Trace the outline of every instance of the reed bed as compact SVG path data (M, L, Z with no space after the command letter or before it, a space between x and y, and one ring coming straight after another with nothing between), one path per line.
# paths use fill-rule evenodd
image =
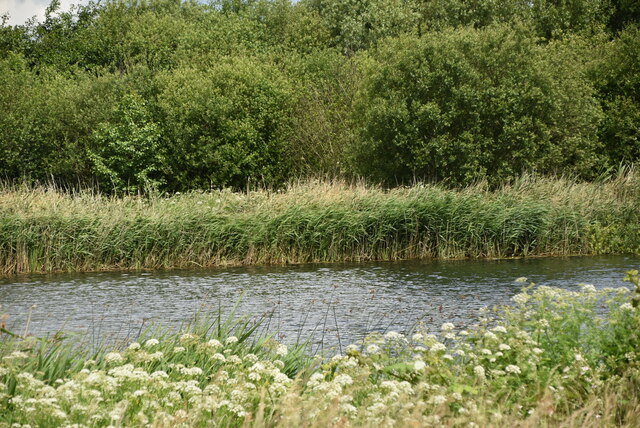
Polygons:
M36 272L174 268L226 265L443 258L496 258L549 255L566 255L640 252L640 177L632 170L615 178L595 183L582 183L566 178L544 178L525 176L510 185L490 191L484 183L457 190L424 184L388 190L363 184L314 180L292 184L283 191L260 190L237 193L227 190L181 194L112 197L90 191L64 192L52 187L4 186L0 191L0 270L5 274Z

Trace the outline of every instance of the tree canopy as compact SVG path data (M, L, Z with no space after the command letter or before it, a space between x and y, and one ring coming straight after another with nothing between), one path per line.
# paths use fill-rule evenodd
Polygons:
M460 186L480 179L496 185L531 170L544 174L568 173L587 180L640 157L640 8L630 0L299 0L215 0L208 3L176 0L111 0L80 5L64 13L53 0L44 20L11 27L5 19L0 26L0 177L10 180L55 181L70 185L98 185L106 191L136 191L153 188L165 191L230 187L238 189L256 183L277 187L296 177L325 175L362 176L389 185L432 179Z

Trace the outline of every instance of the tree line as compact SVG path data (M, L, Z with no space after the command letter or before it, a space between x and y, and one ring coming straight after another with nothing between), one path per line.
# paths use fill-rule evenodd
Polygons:
M294 178L323 175L364 178L391 186L419 180L438 181L457 186L483 179L497 185L531 171L543 174L570 174L588 181L640 157L640 3L634 0L325 0L215 0L208 3L176 0L116 0L78 5L69 12L60 12L58 0L49 4L44 21L10 26L5 16L0 26L0 180L54 181L68 185L96 185L106 191L178 191L230 187L238 189L257 184L276 187Z

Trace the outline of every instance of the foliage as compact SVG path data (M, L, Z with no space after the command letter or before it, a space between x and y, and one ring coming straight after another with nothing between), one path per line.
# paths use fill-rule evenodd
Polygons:
M571 171L589 179L597 165L599 148L595 135L601 112L578 61L552 46L540 48L525 27L494 26L481 30L465 29L447 31L418 38L412 36L391 40L376 53L367 73L366 88L358 102L359 123L363 130L363 142L357 152L359 172L380 181L407 183L414 179L447 180L454 184L465 184L485 178L494 183L511 180L526 171L533 170L546 174Z
M494 185L527 172L575 174L591 180L603 171L638 161L638 104L636 76L638 10L634 2L599 0L536 1L510 0L348 0L221 0L208 2L167 0L111 0L84 4L62 12L58 1L51 2L44 20L11 27L5 17L0 24L0 175L8 180L54 181L66 187L100 185L103 191L140 191L149 186L161 191L181 191L226 186L243 189L258 182L276 188L297 177L337 176L347 178L365 176L391 185L412 180L448 180L451 186L485 177ZM137 153L122 164L125 147Z
M186 188L193 186L200 188L221 188L225 187L242 188L249 182L280 183L289 178L293 166L289 164L288 147L286 139L290 124L287 120L292 103L293 92L289 82L277 73L274 67L248 58L230 58L212 65L206 69L180 68L170 73L158 75L157 79L159 90L157 105L164 125L165 143L168 147L174 169L171 176L165 179L174 181L173 188Z
M133 96L128 95L123 98L115 112L115 119L108 123L100 124L93 135L95 152L90 151L89 156L93 162L97 176L107 182L116 190L134 192L139 189L150 189L157 188L163 183L163 179L158 177L166 163L166 156L160 140L160 126L149 119L149 114L146 110L144 102Z
M635 26L631 26L620 33L619 38L611 42L603 59L596 72L597 74L599 94L605 113L605 118L600 129L601 139L605 145L610 161L614 166L623 163L637 161L640 157L640 29Z

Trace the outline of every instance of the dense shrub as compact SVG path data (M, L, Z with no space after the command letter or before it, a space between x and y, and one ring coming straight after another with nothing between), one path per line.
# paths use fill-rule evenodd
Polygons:
M366 86L358 102L358 121L363 130L363 141L357 152L357 168L362 174L388 182L406 182L415 178L439 180L445 179L460 184L486 178L493 182L514 178L527 169L547 173L572 171L588 178L597 164L599 145L595 137L601 113L579 61L557 48L539 46L526 27L493 26L483 30L463 29L430 34L420 38L408 36L390 40L374 54L369 67Z
M638 27L632 26L621 33L619 38L610 43L598 72L599 94L605 113L605 118L601 127L601 139L606 147L609 160L613 167L620 163L633 162L640 158L640 31Z
M288 125L294 94L289 82L272 66L247 58L229 58L203 70L185 67L171 72L158 74L157 80L159 89L158 104L163 125L165 139L173 167L172 176L167 178L171 186L177 188L198 187L202 188L230 186L241 189L250 180L266 183L281 183L287 178L290 171L287 143Z

